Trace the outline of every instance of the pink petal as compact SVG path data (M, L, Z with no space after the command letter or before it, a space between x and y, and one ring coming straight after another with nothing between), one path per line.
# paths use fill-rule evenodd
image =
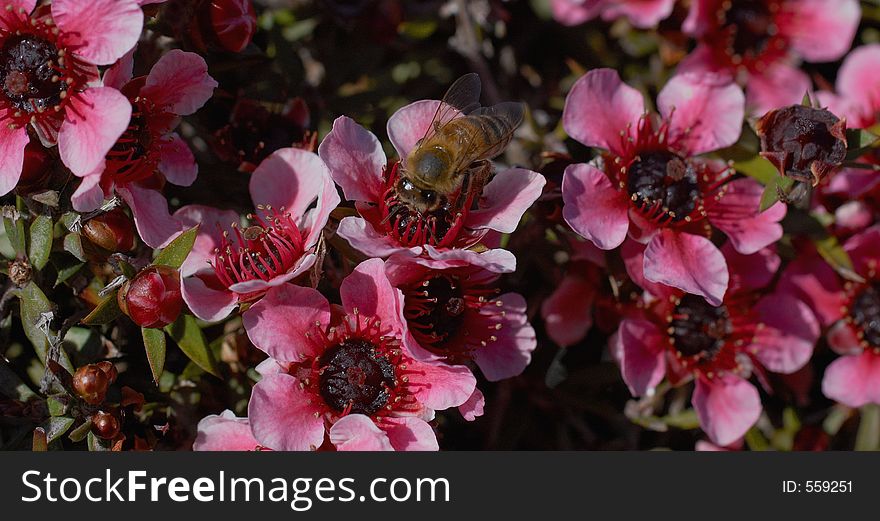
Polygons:
M856 408L871 403L880 404L880 356L868 350L859 355L843 356L832 362L826 370L822 383L822 392L827 397L850 407Z
M720 75L729 78L732 82L734 79L734 71L728 63L724 63L718 60L715 50L711 46L702 43L697 45L695 49L681 61L676 70L676 74L686 74L688 73ZM714 10L711 15L714 16Z
M801 0L790 7L786 15L778 17L780 33L791 40L791 46L805 59L816 62L827 62L839 59L850 49L861 17L861 12L858 0Z
M405 106L396 111L388 120L386 128L389 138L397 152L399 158L405 158L420 139L424 138L431 125L433 119L441 102L437 100L421 100ZM453 109L449 116L457 116L459 112Z
M187 305L194 315L200 319L209 322L217 322L229 316L238 304L238 299L236 294L230 291L219 290L209 287L198 275L182 279L182 296Z
M651 322L640 319L624 319L620 325L616 339L620 356L621 373L625 382L634 396L642 396L652 393L654 389L662 380L666 372L665 351L667 340L662 332Z
M782 261L774 248L766 248L754 254L746 255L737 252L728 241L721 249L728 265L730 279L728 291L732 294L741 293L758 290L767 286L777 274Z
M160 150L161 160L159 165L159 169L168 181L173 184L180 186L190 186L195 180L198 174L198 167L194 156L187 143L176 132L170 135L170 141L163 141L160 146Z
M632 25L636 27L645 29L654 27L671 14L676 0L631 0L620 2L611 2L603 11L603 19L608 20L614 20L622 16L628 18Z
M872 119L880 110L880 44L870 44L855 49L847 56L839 70L836 84L838 92L849 102L853 103L858 107L860 112L870 115Z
M139 235L146 244L154 248L164 247L182 228L180 223L170 215L168 208L168 201L160 191L141 187L135 184L130 184L122 188L117 188L117 192L128 205L132 212Z
M220 415L210 415L199 421L197 428L197 435L193 445L193 451L254 451L259 445L252 433L248 419L235 417L231 410L226 410Z
M616 153L620 152L623 139L621 133L633 137L639 120L645 112L644 99L639 91L623 83L615 69L595 69L587 73L574 84L566 99L563 115L563 125L568 135L587 146L604 148Z
M704 237L665 229L649 243L645 253L644 275L648 280L675 287L692 294L703 296L710 304L717 306L721 304L729 283L729 276L726 261L721 253L711 241Z
M400 418L389 418L382 426L395 450L400 451L436 451L440 449L434 432L430 425L420 418L412 417L404 417Z
M711 440L715 443L723 446L732 444L744 435L759 419L762 407L758 390L747 381L737 376L728 375L710 380L698 378L692 400L701 426Z
M109 87L120 90L133 78L134 56L137 47L134 47L127 52L117 61L110 66L104 73L102 80L103 85Z
M564 200L563 216L572 229L585 238L591 241L598 247L605 250L613 249L622 244L626 237L629 226L628 209L629 205L628 199L614 187L606 175L591 164L575 164L566 168L562 184L563 202Z
M110 65L135 46L143 28L143 13L135 0L53 0L51 7L52 16L65 38L65 44L69 47L75 49L75 53L86 61L96 65Z
M871 269L871 265L880 259L880 226L876 225L862 231L851 237L845 242L844 247L850 258L854 266L854 270L858 273L868 273Z
M477 418L483 416L485 404L485 398L483 394L479 389L475 389L470 398L463 404L458 407L459 411L466 421L473 421Z
M459 365L450 365L441 362L433 363L413 360L408 365L410 386L414 389L414 394L420 403L432 410L438 411L462 405L470 398L476 387L476 380L472 372L467 367Z
M268 375L254 386L248 409L248 415L254 436L260 444L274 450L297 451L314 450L322 444L324 437L324 419L314 413L319 412L312 403L314 398L300 388L298 379L286 374Z
M499 172L484 188L480 201L480 209L470 213L466 223L467 227L473 229L489 228L504 233L512 233L517 227L523 215L540 196L546 181L542 175L530 170L517 168Z
M352 313L356 310L365 317L376 317L380 319L384 327L391 328L396 331L402 331L402 301L403 297L400 291L392 286L385 273L385 263L380 259L370 259L359 264L342 282L340 288L340 295L343 306L347 313Z
M176 211L172 216L181 223L183 229L189 229L199 224L199 230L192 249L180 269L181 276L185 277L206 269L214 270L208 263L214 259L214 250L221 245L223 232L231 229L232 224L240 224L240 217L236 212L229 210L220 210L212 207L201 205L187 205Z
M757 332L751 348L756 357L766 369L777 373L791 374L803 367L811 358L814 346L820 335L819 324L809 307L804 303L789 295L777 293L763 298L755 308L764 327Z
M430 245L424 245L424 252L427 257L411 257L407 255L397 255L398 259L409 259L434 269L441 269L453 267L478 266L494 273L513 273L516 269L516 257L507 250L496 248L479 253L472 250L458 249L449 249L439 250Z
M778 284L778 291L787 293L808 304L822 325L827 326L841 318L841 308L844 304L842 289L837 274L818 254L814 253L801 254L792 261L785 269Z
M762 115L773 109L800 103L806 93L811 90L811 81L805 72L787 63L777 62L759 73L752 73L748 80L746 92L748 111L753 114Z
M365 219L358 217L346 217L341 220L336 233L344 239L355 249L369 257L384 258L397 253L408 253L417 255L421 252L421 248L404 248L387 236L379 233Z
M151 70L141 91L141 95L148 98L155 104L175 114L183 116L193 114L209 100L218 84L208 73L207 65L203 58L197 54L174 49L162 56Z
M24 151L29 141L27 129L23 127L10 130L8 122L0 120L0 155L3 159L0 162L0 196L7 194L14 189L18 182L22 172L24 161Z
M501 328L494 333L497 339L477 349L473 356L475 362L489 381L496 381L521 374L531 360L532 353L537 346L537 342L534 330L528 322L526 313L527 305L522 295L515 293L507 293L499 297L504 315Z
M551 0L552 13L555 20L560 23L567 26L573 26L581 24L596 17L599 13L604 4L603 0Z
M598 281L593 277L589 277L579 273L569 273L562 280L549 297L541 305L541 315L545 322L545 326L548 336L558 345L562 347L568 347L583 339L593 324L593 304L597 295L598 287Z
M661 115L669 121L669 142L687 155L697 155L728 147L736 143L740 137L745 108L745 97L741 89L727 78L722 76L690 73L677 75L671 78L658 95L657 102Z
M318 329L325 329L330 324L330 307L326 298L315 289L286 284L269 290L263 298L242 314L243 324L252 343L258 348L276 360L284 362L296 362L307 356L315 356L319 354L319 347L309 336L318 334Z
M80 184L71 196L71 202L74 209L79 212L90 212L99 208L103 202L105 197L104 191L100 185L102 167L97 173L91 174L81 178Z
M628 276L636 285L649 293L656 298L664 298L670 296L677 291L676 289L664 284L655 283L645 278L644 273L644 252L647 246L632 239L627 239L623 244L620 250Z
M329 432L330 441L339 451L394 451L387 434L378 427L369 417L362 414L350 414L334 423Z
M880 183L880 179L875 172L866 170L846 168L840 168L831 178L827 188L827 193L844 195L848 199L861 197Z
M17 12L21 12L23 18L29 16L36 6L38 0L8 0L4 2L4 9L7 5L10 6L12 11ZM9 26L4 22L3 17L0 17L0 27L5 28Z
M704 34L713 27L716 22L714 18L717 12L717 0L694 0L690 2L690 7L687 18L682 25L682 31L691 36L698 37Z
M840 355L850 355L862 353L863 349L857 332L853 326L844 320L840 320L831 327L826 334L826 338L829 346L834 352Z
M293 148L282 148L264 159L251 176L249 186L251 197L255 205L270 205L276 209L283 208L301 225L307 210L321 197L333 199L338 203L338 198L327 167L318 155L305 150ZM335 204L326 211L327 201L321 200L321 206L328 214ZM328 195L324 196L325 188L329 186Z
M341 187L346 199L354 201L375 202L380 199L384 184L383 173L386 166L386 158L381 145L375 136L350 118L343 116L334 121L332 129L319 146L318 153L326 164L334 181Z
M764 188L752 178L741 178L727 184L721 200L707 208L708 216L711 223L726 234L737 251L746 255L755 253L779 240L784 235L780 222L786 215L787 207L779 202L763 212L758 211Z
M132 109L129 100L117 90L107 87L93 87L71 97L69 106L65 111L65 119L61 126L58 137L58 148L62 161L76 175L82 177L92 172L103 162L106 155L129 125ZM123 0L124 4L131 0Z

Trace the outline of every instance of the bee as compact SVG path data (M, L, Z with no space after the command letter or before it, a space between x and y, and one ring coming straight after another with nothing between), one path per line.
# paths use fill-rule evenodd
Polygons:
M411 208L423 214L442 210L459 211L470 194L479 194L492 172L490 160L499 155L511 141L514 132L521 123L524 115L524 104L516 102L503 102L490 107L481 107L479 103L481 84L478 74L471 73L461 77L451 85L437 109L431 123L424 136L401 163L400 176L395 187L397 197Z

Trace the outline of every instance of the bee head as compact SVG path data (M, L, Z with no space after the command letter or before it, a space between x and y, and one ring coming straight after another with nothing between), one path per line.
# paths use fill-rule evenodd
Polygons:
M403 177L397 182L396 189L399 198L421 213L425 213L435 210L441 206L441 196L436 192L432 190L418 188L408 179Z

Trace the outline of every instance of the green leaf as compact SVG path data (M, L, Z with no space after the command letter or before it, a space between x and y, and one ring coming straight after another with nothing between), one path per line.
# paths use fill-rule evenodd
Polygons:
M47 420L45 429L47 440L50 443L66 433L73 424L75 420L71 417L60 416L56 417L51 417Z
M172 241L167 247L163 249L155 259L152 264L169 266L177 269L181 266L193 247L198 231L198 225L184 232Z
M86 421L76 428L71 431L68 437L74 442L79 442L86 438L86 436L90 433L92 425L91 419L87 419Z
M207 341L194 316L181 314L174 323L166 326L165 330L181 349L196 365L215 376L220 377L216 361Z
M45 365L47 352L49 348L49 341L45 331L39 327L42 314L53 312L53 307L40 288L34 282L30 282L19 291L20 301L21 321L26 335L33 346L41 362Z
M734 167L737 171L755 179L765 185L769 185L773 180L780 177L777 169L773 164L762 156L756 155L750 159L734 162Z
M847 151L846 160L854 160L865 154L867 150L876 146L880 137L876 135L868 130L860 129L847 129L846 133L847 141Z
M789 178L776 175L765 187L760 203L759 211L762 212L772 207L775 203L779 202L779 195L780 191L784 194L789 193L797 182Z
M56 269L57 273L56 280L53 287L55 287L67 281L76 275L85 264L69 255L61 253L53 256L52 262Z
M4 358L0 356L0 394L9 398L22 401L26 401L36 395L18 376L8 365Z
M87 261L84 249L83 248L81 236L79 233L68 233L64 238L63 245L63 249L71 254L79 260L83 262Z
M95 435L91 432L87 434L88 439L87 443L89 451L111 451L112 447L112 440L105 440Z
M823 238L815 240L814 243L819 253L839 274L848 279L856 281L863 281L862 277L855 272L853 264L847 252L834 236L828 236Z
M118 265L124 276L129 279L133 279L137 274L137 269L129 263L123 260L118 260Z
M691 430L699 427L699 421L696 413L694 409L686 409L675 414L668 415L662 418L663 422L670 426L685 430Z
M163 372L166 355L166 342L165 333L162 329L142 328L142 335L148 360L153 377L154 382L158 385L159 380Z
M122 313L118 305L117 296L117 291L113 291L98 304L82 321L83 324L90 325L98 325L107 324L119 317Z
M17 255L22 257L26 255L26 241L24 225L24 220L20 217L16 219L6 218L3 219L7 237Z
M880 405L874 404L869 404L862 407L860 411L861 414L859 426L854 447L856 451L875 451L880 450Z
M38 270L43 269L48 261L51 252L53 240L53 223L50 216L40 215L35 218L30 227L30 240L28 256L32 265Z
M47 399L47 404L50 416L63 416L67 411L68 406L66 400L62 399L63 395L59 396L49 396Z

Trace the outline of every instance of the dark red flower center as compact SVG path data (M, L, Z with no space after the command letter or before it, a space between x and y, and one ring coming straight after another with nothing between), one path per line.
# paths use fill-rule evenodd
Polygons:
M393 363L370 342L360 339L348 339L326 350L319 359L319 391L326 404L338 412L347 411L358 414L373 415L387 404L391 395L391 390L396 386L395 368Z
M151 129L149 118L154 108L152 103L145 98L137 97L132 102L132 114L128 127L106 156L107 170L117 183L128 183L145 179L151 176L155 171L159 161L159 155L151 152L154 144L161 137Z
M711 361L720 353L733 329L726 306L713 307L702 298L689 294L682 297L674 312L672 320L669 325L674 347L681 355L691 358L697 358L703 361Z
M632 201L639 210L649 213L659 213L665 215L673 222L682 221L696 209L701 198L701 192L696 169L685 159L669 151L642 152L627 169L626 186Z
M424 281L421 286L413 291L408 292L409 299L405 308L405 313L412 322L415 328L427 332L431 336L431 345L437 345L457 334L462 326L466 305L461 285L453 277L440 275Z
M850 308L850 315L855 326L859 328L863 334L865 340L875 347L880 347L880 282L866 287L860 292L856 294L851 303Z
M724 3L729 6L719 14L721 25L729 34L728 53L732 58L749 59L757 57L766 50L777 30L774 22L773 7L765 0L737 0Z
M215 251L213 266L219 279L227 288L234 284L251 280L268 280L285 273L294 267L304 253L304 245L301 233L293 219L283 208L277 211L270 206L257 206L263 215L251 214L247 216L252 224L243 229L236 223L230 224L234 234L224 231L221 244Z
M0 88L12 107L27 113L42 112L60 103L66 93L68 86L63 75L61 55L54 44L42 38L28 34L17 34L6 39L0 49Z

